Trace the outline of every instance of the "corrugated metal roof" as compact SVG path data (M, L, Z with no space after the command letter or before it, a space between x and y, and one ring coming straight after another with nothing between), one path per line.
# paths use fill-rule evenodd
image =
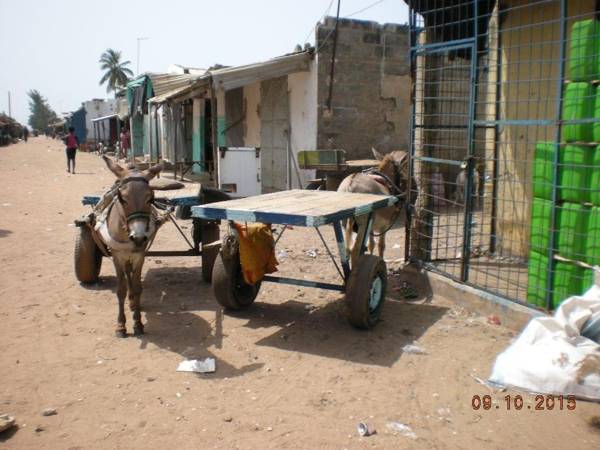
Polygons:
M244 86L259 81L275 78L297 72L309 70L309 62L314 56L313 49L278 57L262 62L246 65L213 70L209 70L203 75L182 74L184 75L147 74L152 80L155 96L148 101L155 103L163 103L177 97L188 98L183 95L208 84L212 77L213 88L228 90Z
M196 75L194 78L187 83L181 86L176 87L172 89L162 93L161 95L156 95L149 100L149 102L157 104L165 102L181 95L188 91L189 91L202 84L208 82L208 77L204 76L200 76Z
M114 118L119 118L119 115L117 114L112 114L108 115L92 119L91 118L91 122L97 122Z
M148 76L151 78L155 96L148 100L152 103L162 103L193 85L205 75L191 74L156 74Z
M162 96L168 92L173 91L190 84L199 77L199 75L189 74L149 74L154 92L154 96Z
M262 62L236 67L221 69L210 72L213 80L213 87L228 90L244 86L259 81L275 78L297 72L309 70L309 62L313 56L313 50L309 49L304 51L278 57Z

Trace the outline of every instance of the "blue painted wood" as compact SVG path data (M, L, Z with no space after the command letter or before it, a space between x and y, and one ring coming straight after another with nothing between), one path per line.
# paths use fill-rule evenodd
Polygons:
M199 204L198 196L191 196L187 197L176 197L169 200L168 203L175 206L194 206ZM82 199L82 205L89 205L93 206L97 204L100 200L102 195L84 195Z
M196 206L192 207L192 217L217 220L231 220L239 222L257 222L273 224L300 226L308 226L312 227L326 225L337 221L370 213L378 209L394 205L399 199L392 196L377 196L379 200L371 201L356 207L340 209L328 214L320 215L312 215L288 213L257 209L252 210L230 207L228 206L239 204L237 200L206 205ZM269 199L274 198L273 194L267 194ZM262 196L257 196L253 198L259 198Z
M342 228L341 222L336 220L333 224L335 235L344 275L345 280L347 280L350 274L349 256L346 251L344 234Z
M273 282L281 284L286 284L317 288L342 292L346 291L345 290L345 286L306 280L283 277L278 277L267 275L265 275L262 280L263 281Z

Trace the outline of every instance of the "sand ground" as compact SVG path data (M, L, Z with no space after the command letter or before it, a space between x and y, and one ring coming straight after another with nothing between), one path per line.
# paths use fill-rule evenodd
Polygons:
M265 284L253 308L230 316L218 309L210 286L202 281L198 258L149 258L145 264L143 303L146 334L141 338L118 339L113 335L117 313L114 270L110 261L104 259L100 284L85 288L76 281L73 269L74 219L87 210L79 203L83 194L100 191L114 180L97 155L78 154L76 176L66 173L64 151L60 143L41 137L0 149L0 303L0 412L15 416L19 427L0 435L0 447L25 449L150 448L308 448L313 449L494 448L600 448L600 433L587 424L591 416L600 414L600 405L578 402L575 410L536 411L534 397L523 394L523 410L507 410L504 396L519 393L492 391L474 379L488 377L494 359L516 334L503 326L488 324L486 318L469 314L444 299L425 295L410 303L401 300L396 289L401 280L397 265L389 264L391 287L381 323L371 332L356 331L347 324L341 295L332 292ZM320 247L315 231L297 228L287 231L278 247L287 253L282 259L281 274L333 281L337 274L322 250L313 259L305 251ZM180 360L199 357L215 357L217 372L206 375L175 372ZM160 230L155 248L171 249L186 248L171 225ZM389 259L401 257L400 231L393 230L388 240ZM491 395L494 402L490 410L472 409L473 395ZM414 434L413 438L387 428L391 421L408 425ZM355 428L364 421L377 431L374 436L360 438ZM428 352L423 355L404 353L401 347L412 342ZM56 408L57 414L46 418L41 413L46 408ZM325 237L333 244L333 233L326 229Z

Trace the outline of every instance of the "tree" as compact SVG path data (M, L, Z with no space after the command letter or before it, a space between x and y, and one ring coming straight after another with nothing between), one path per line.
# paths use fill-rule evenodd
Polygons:
M121 52L113 49L107 49L101 56L99 61L101 69L105 71L100 81L100 85L107 83L107 92L114 91L121 87L125 86L131 77L133 77L133 73L127 66L131 64L130 60L121 62Z
M52 110L47 101L36 89L28 91L27 95L29 96L29 102L30 114L28 122L31 127L38 130L43 131L48 127L48 125L58 118L56 113Z

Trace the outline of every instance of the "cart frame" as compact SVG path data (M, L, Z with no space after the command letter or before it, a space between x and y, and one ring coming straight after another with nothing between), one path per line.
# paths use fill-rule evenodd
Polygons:
M211 220L226 220L230 223L231 235L238 238L233 222L258 222L271 225L275 224L284 226L274 242L276 246L288 226L314 227L343 282L339 284L270 275L264 275L262 282L270 282L337 291L349 294L353 287L352 279L362 270L360 258L364 255L369 257L372 264L385 267L383 260L372 255L366 255L367 239L371 232L375 213L378 209L393 206L400 200L394 196L381 196L366 194L342 193L327 191L311 191L293 190L228 201L192 207L192 217ZM342 223L349 219L355 220L358 226L356 241L352 251L352 260L357 262L357 268L352 268L350 262L351 258L347 253L344 233ZM332 225L334 232L341 264L341 270L318 227ZM327 208L315 208L304 213L294 212L290 206L295 199L303 196L305 205L317 200L327 200ZM361 328L371 328L375 323L365 323L362 316L356 320L349 319L352 324ZM373 305L376 287L370 286L370 296L367 300L370 308L377 308L378 304ZM219 293L213 282L218 302L222 303L219 299ZM387 282L387 277L382 282L385 297L385 286ZM383 302L383 297L376 302ZM337 199L340 206L335 205ZM227 246L224 239L223 247ZM223 305L232 308L229 304Z

